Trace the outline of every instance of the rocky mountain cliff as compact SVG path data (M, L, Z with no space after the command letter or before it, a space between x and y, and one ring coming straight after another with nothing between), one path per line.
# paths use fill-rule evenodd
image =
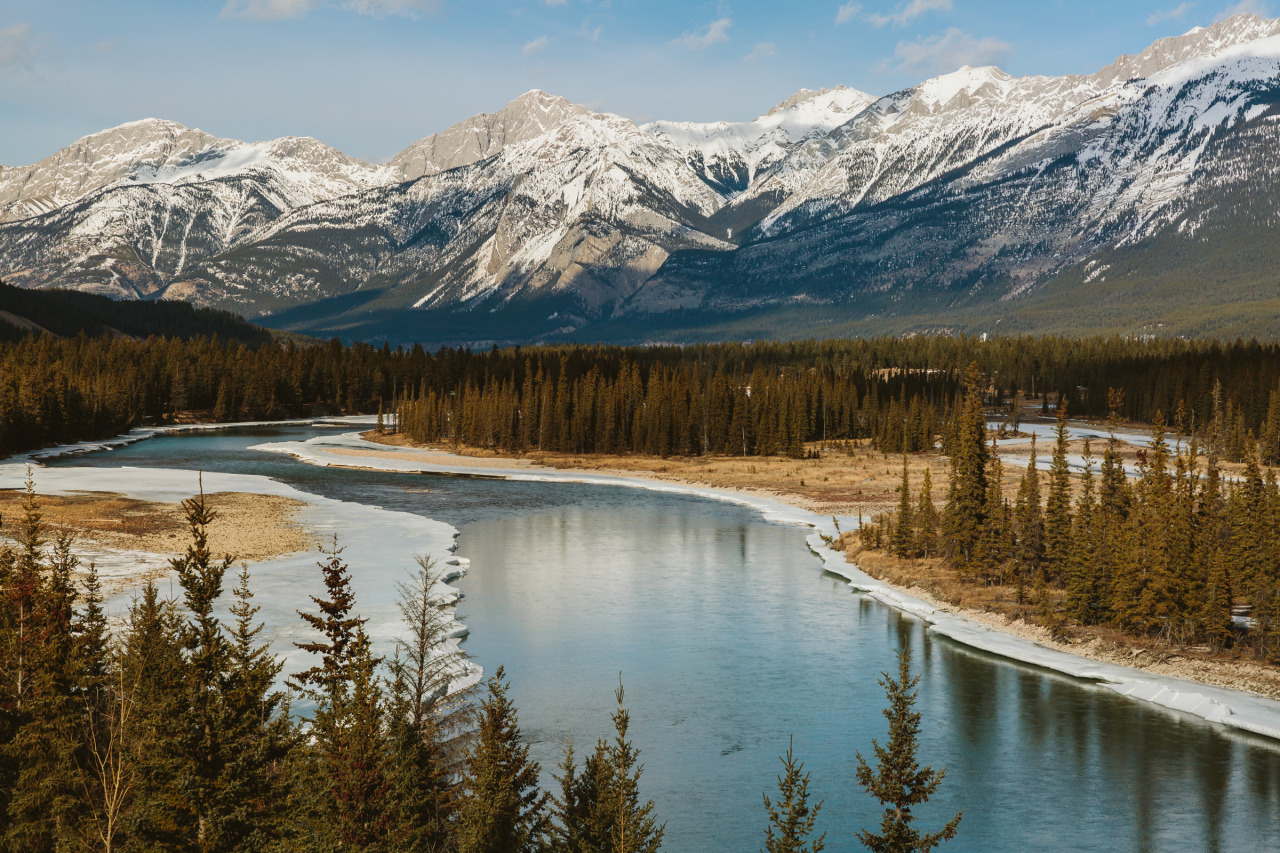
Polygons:
M944 329L1250 331L1248 318L1278 296L1268 290L1280 138L1280 22L1244 15L1155 44L1088 76L1014 78L995 68L964 68L879 99L851 89L803 90L750 122L656 122L641 126L538 91L418 141L383 165L363 163L308 138L245 144L153 119L93 134L33 166L0 169L0 278L25 287L63 286L125 298L181 299L235 310L275 326L350 337L473 343L570 337L628 340Z

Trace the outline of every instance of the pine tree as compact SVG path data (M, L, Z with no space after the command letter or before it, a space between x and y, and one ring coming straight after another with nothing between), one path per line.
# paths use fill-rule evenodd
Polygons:
M1073 520L1071 554L1066 575L1067 609L1069 614L1083 624L1089 625L1098 623L1104 618L1105 604L1098 564L1098 532L1099 522L1092 454L1090 444L1086 440L1083 453L1084 465L1081 490Z
M1071 552L1071 524L1070 474L1068 460L1068 440L1067 409L1064 403L1059 405L1057 422L1055 428L1055 441L1049 476L1049 486L1044 515L1044 545L1046 570L1050 578L1062 578Z
M1017 543L1015 573L1019 604L1023 601L1026 585L1036 577L1042 564L1044 553L1044 526L1035 439L1033 434L1029 461L1016 498L1015 511Z
M186 713L187 728L183 745L188 777L184 785L196 817L196 843L201 850L211 850L223 832L216 819L216 803L228 754L225 738L222 688L229 662L230 650L219 621L213 611L222 590L223 579L231 564L230 556L215 562L208 545L208 526L215 518L201 491L199 495L183 502L191 537L186 553L170 563L179 578L189 615L182 629L182 641L186 654L185 679L187 684Z
M643 768L638 764L639 752L628 739L630 716L623 704L624 692L621 682L615 694L618 706L612 716L615 732L614 739L598 741L596 748L585 762L581 774L577 773L571 742L567 748L557 779L561 788L561 796L553 802L553 812L559 824L554 828L552 849L560 853L595 853L602 850L620 853L653 853L660 849L665 826L658 824L654 816L655 804L650 800L641 805L639 797L639 781Z
M409 634L398 642L392 669L389 731L392 748L392 782L397 814L397 847L406 852L438 850L449 841L456 795L455 770L461 759L460 748L472 718L472 688L458 688L457 681L467 668L466 655L449 642L451 614L435 590L443 575L436 562L428 557L418 557L417 568L408 581L399 584L399 609Z
M928 851L955 837L963 813L957 813L938 833L922 833L913 826L916 817L911 810L927 801L935 794L947 770L935 771L929 766L920 767L917 761L921 714L913 709L917 696L916 687L921 677L910 675L911 650L904 649L898 653L899 669L896 681L889 673L882 673L879 683L884 687L889 704L882 712L889 723L889 740L883 748L875 739L872 743L878 765L874 770L858 752L857 781L885 808L879 832L861 830L856 834L864 846L877 853L911 853Z
M458 842L460 853L532 853L543 848L549 830L548 804L549 796L538 789L539 765L529 758L529 746L523 743L515 708L507 696L509 683L504 680L505 670L500 667L488 683L489 696L481 706L479 725L474 747L466 763L466 794L459 803Z
M930 469L926 467L915 514L917 531L917 546L922 555L927 558L936 554L938 549L938 540L939 518L932 496L932 482Z
M810 841L817 817L823 805L821 801L810 807L808 788L811 774L803 773L803 764L795 761L793 751L793 739L791 739L785 756L780 757L784 768L783 773L778 776L778 799L775 804L767 795L763 795L763 803L769 818L769 824L766 830L765 853L818 853L825 848L825 833Z
M352 614L356 602L350 587L350 575L335 539L327 561L320 564L327 598L311 596L320 613L298 613L305 622L323 635L324 640L294 645L321 658L320 663L292 677L292 682L316 705L311 730L317 746L321 789L314 793L313 802L318 812L312 820L314 830L330 845L366 847L383 844L393 829L393 817L383 807L390 791L386 746L383 727L385 711L377 670L380 660L372 654L371 642L363 628L366 620Z
M895 527L891 544L892 552L899 557L909 557L914 555L916 538L910 487L908 456L904 451L902 461L902 476L899 488L899 501Z
M963 400L957 411L951 441L951 479L948 498L942 521L944 550L955 562L962 573L972 577L975 573L973 562L984 534L988 493L987 468L987 450L985 440L985 425L978 368L975 362L970 367Z
M282 665L258 639L264 625L254 623L259 608L252 604L248 567L242 566L234 592L235 603L230 611L235 623L230 633L227 671L223 688L222 723L226 763L215 794L210 823L217 831L210 836L210 848L247 853L268 848L280 836L284 798L282 774L283 762L297 741L285 694L273 687Z
M136 774L136 792L124 826L132 844L144 849L162 851L190 850L197 823L184 787L188 779L182 746L186 728L185 664L180 637L182 621L171 602L162 602L153 582L146 583L141 596L131 607L125 635L121 680L132 699L129 709L125 761Z

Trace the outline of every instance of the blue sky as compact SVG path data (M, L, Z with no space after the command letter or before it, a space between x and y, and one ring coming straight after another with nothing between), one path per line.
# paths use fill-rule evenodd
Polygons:
M85 134L141 117L165 117L222 136L253 140L307 134L365 160L384 160L416 139L478 112L492 111L535 86L631 119L748 120L800 88L846 85L884 95L964 64L995 64L1016 75L1088 73L1153 41L1237 12L1273 13L1266 0L1075 0L792 0L785 2L702 0L13 0L0 0L0 164L32 163Z

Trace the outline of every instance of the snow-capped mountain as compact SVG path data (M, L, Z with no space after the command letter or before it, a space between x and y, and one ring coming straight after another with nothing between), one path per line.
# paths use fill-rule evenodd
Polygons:
M0 168L0 277L23 286L73 286L127 298L178 298L229 307L278 325L324 333L439 341L517 340L576 334L636 335L743 314L862 319L957 313L980 318L1088 290L1095 307L1176 256L1180 275L1227 244L1271 239L1280 166L1280 22L1243 15L1154 44L1091 75L1015 78L995 68L964 68L880 98L851 89L803 90L749 122L635 124L536 90L414 143L384 165L365 164L309 138L243 143L153 119L90 135L32 167ZM1257 267L1230 252L1237 280L1254 282ZM1220 300L1233 292L1230 280L1213 295ZM1178 299L1200 298L1187 286Z

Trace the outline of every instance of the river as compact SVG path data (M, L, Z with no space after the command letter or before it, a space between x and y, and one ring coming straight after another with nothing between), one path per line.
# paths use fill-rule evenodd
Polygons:
M58 466L183 468L267 476L315 495L411 513L457 527L457 554L472 560L459 613L471 632L463 646L488 673L505 664L525 735L548 774L571 731L580 756L606 733L620 673L645 769L641 789L667 823L665 850L755 851L762 846L765 817L760 793L771 792L790 736L824 806L818 821L830 851L858 850L854 830L878 823L879 808L854 782L855 751L870 755L871 739L886 737L878 673L893 667L896 649L910 647L921 675L918 708L923 714L922 760L948 771L939 793L920 813L927 829L963 808L959 837L944 850L1275 851L1280 838L1280 745L1128 699L1078 680L977 653L925 631L921 622L853 593L842 579L825 573L805 545L805 529L766 521L750 508L700 498L597 485L505 481L313 467L285 456L247 449L254 444L315 436L320 427L274 427L164 436L119 449L50 463ZM375 594L394 581L381 566L352 565L353 575ZM254 568L268 582L271 562Z

